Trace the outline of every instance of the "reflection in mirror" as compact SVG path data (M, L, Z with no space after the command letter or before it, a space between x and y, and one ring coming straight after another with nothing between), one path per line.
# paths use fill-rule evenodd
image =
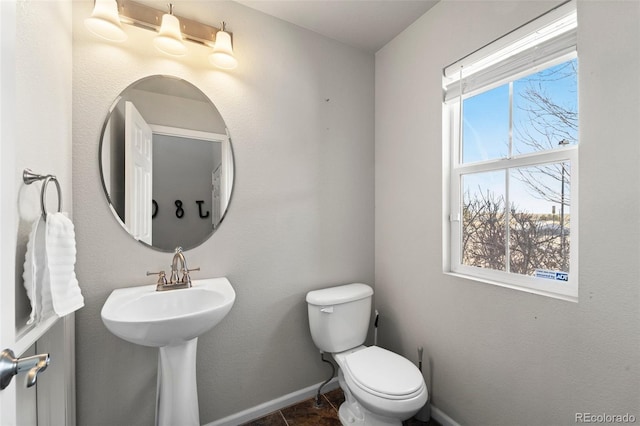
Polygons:
M201 245L220 225L229 206L234 178L234 165L232 149L226 126L215 106L198 88L183 80L166 76L151 76L133 83L121 93L112 106L103 128L100 150L100 164L104 189L110 207L116 218L135 239L162 251L172 251L178 246L188 249Z

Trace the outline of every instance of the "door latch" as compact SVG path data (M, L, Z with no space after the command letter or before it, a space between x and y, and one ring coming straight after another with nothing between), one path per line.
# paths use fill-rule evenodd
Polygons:
M5 349L0 354L0 390L4 389L8 386L15 375L28 370L27 380L26 384L28 388L36 384L38 374L44 371L49 364L50 360L49 354L43 354L21 358L16 358L11 349Z

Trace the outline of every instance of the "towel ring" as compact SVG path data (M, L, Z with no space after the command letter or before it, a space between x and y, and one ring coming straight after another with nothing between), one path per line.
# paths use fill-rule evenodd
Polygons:
M37 181L44 180L41 190L41 195L40 199L41 203L42 216L46 219L47 212L46 209L46 199L47 187L49 182L53 181L56 186L58 197L58 212L62 212L62 197L61 188L56 176L52 175L41 175L33 173L30 169L25 169L23 172L23 179L24 183L28 185L32 183Z

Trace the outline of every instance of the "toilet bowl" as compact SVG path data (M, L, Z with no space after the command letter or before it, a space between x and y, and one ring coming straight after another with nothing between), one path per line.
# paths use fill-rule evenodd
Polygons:
M315 344L321 351L331 353L339 368L339 383L345 394L345 402L340 406L339 413L342 425L397 426L420 410L427 401L428 393L422 374L415 365L405 358L388 350L376 346L364 347L371 311L371 299L374 291L366 284L350 284L309 292L307 298L311 334Z
M339 367L339 379L341 387L346 394L350 393L353 398L350 402L348 397L340 410L341 423L346 424L361 424L369 426L388 425L400 425L402 420L408 419L416 413L423 407L427 400L428 393L420 371L409 361L405 358L392 352L376 346L367 347L363 346L355 349L332 355Z

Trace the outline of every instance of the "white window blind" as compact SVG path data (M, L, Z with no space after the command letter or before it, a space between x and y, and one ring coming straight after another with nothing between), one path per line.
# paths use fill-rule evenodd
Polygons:
M512 79L520 73L529 73L551 65L555 62L560 63L576 55L577 21L575 2L571 1L556 8L468 55L456 62L444 68L444 98L445 102L473 92L481 88L485 90L500 84L506 79Z

